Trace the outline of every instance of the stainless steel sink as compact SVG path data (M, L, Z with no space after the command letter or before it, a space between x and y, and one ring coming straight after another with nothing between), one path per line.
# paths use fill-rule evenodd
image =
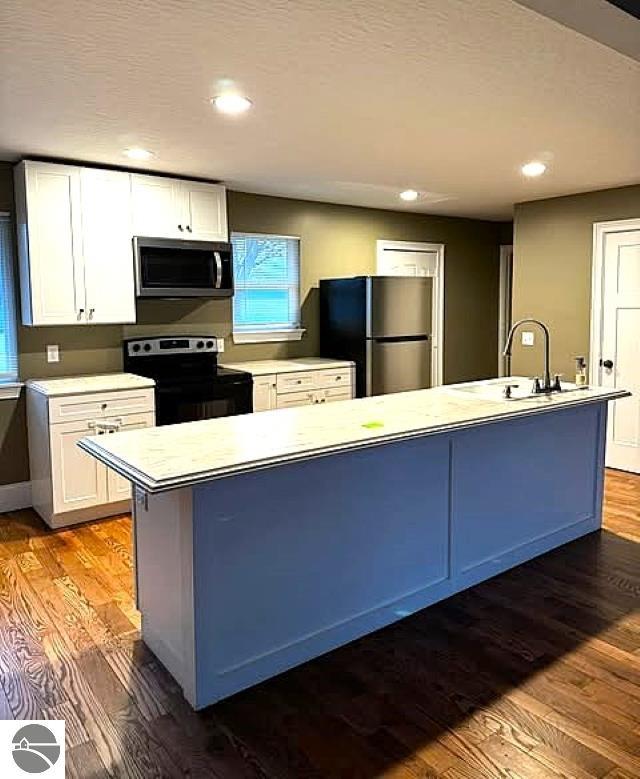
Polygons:
M517 400L540 400L546 398L546 394L533 392L533 379L525 377L507 377L453 385L447 385L446 389L458 393L484 400L509 402ZM569 383L563 383L561 393L569 392L585 388ZM507 386L511 387L511 395L507 398L505 391Z

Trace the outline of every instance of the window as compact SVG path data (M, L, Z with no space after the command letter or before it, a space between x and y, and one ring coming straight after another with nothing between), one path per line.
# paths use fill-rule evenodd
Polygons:
M16 382L17 376L16 319L16 310L13 283L13 257L11 235L11 221L8 214L0 214L0 383ZM0 397L4 396L0 388Z
M300 312L299 269L300 261L300 240L294 237L240 233L233 233L231 238L234 254L234 276L235 292L233 300L233 320L234 342L252 342L282 340L298 340L302 335Z

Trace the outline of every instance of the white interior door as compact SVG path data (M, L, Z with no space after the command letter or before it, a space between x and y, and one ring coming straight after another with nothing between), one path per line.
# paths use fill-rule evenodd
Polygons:
M640 473L640 230L623 231L606 234L604 246L601 365L600 370L600 382L602 386L626 389L632 392L632 396L613 402L610 409L606 463L610 467Z
M443 346L444 310L444 245L379 240L377 244L377 260L376 275L397 276L433 277L431 386L437 386L443 384Z

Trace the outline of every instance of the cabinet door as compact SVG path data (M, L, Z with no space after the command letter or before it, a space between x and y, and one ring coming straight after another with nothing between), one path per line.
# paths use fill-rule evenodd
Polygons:
M226 206L226 191L223 186L192 182L183 182L183 194L185 202L188 234L190 238L197 240L207 240L228 241Z
M58 325L83 323L85 306L81 232L80 173L77 167L44 163L24 162L16 171L16 187L18 206L18 234L21 253L21 281L23 285L23 323L33 325Z
M136 322L131 213L131 190L130 175L122 172L83 168L81 174L83 254L85 267L87 322L96 324Z
M113 431L118 432L139 429L154 426L154 413L129 415L121 418L102 420L106 427L113 425ZM120 501L131 499L131 483L109 468L107 468L107 499L109 503Z
M95 434L96 430L88 420L54 425L50 427L51 445L51 461L53 488L53 503L54 513L59 513L93 507L107 502L107 477L105 467L94 458L80 449L76 444L82 437Z
M276 408L276 377L273 375L255 376L253 380L253 412L269 410Z
M190 234L186 231L186 211L183 200L182 183L178 180L160 177L140 175L131 175L131 188L133 220L133 234L138 236L184 238Z

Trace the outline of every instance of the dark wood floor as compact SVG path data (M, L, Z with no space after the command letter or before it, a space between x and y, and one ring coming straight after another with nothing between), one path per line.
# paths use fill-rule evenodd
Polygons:
M0 516L0 718L64 718L68 726L67 776L88 779L103 777L276 777L320 779L444 777L448 779L556 777L626 779L640 775L640 478L612 472L607 477L605 529L197 714L191 711L169 676L139 640L140 618L132 603L130 521L125 517L54 533L46 530L31 511Z

